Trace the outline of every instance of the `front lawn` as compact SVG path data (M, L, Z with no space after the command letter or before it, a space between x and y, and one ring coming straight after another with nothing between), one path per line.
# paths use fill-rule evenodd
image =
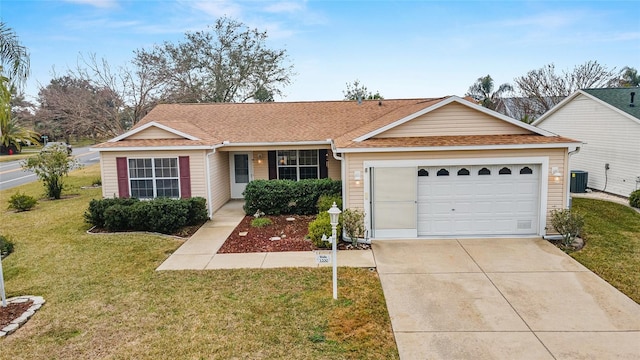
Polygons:
M39 182L0 192L1 232L15 242L15 251L3 261L7 296L42 295L47 302L22 329L0 340L0 357L10 359L86 359L90 358L143 359L393 359L398 357L381 287L376 273L363 269L339 269L340 301L332 301L331 268L254 270L178 271L155 272L156 268L182 243L178 240L162 236L130 234L89 235L82 215L91 199L100 197L100 189L82 189L99 177L99 166L95 165L72 172L71 189L63 192L63 200L40 201L34 210L20 214L5 210L8 198L18 190L32 196L42 197L43 189Z
M640 214L629 207L607 201L579 198L573 198L573 210L585 215L585 227L582 234L586 241L586 245L582 250L569 254L574 258L635 301L640 304Z

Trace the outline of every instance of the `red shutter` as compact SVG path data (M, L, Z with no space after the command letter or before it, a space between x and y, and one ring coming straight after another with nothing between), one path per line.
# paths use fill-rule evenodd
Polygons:
M180 188L181 198L191 198L191 192L190 169L190 162L188 156L180 156L179 159L180 183Z
M117 175L118 189L118 194L120 198L129 198L129 182L128 173L127 158L123 157L117 157L116 160Z
M277 169L277 160L276 151L268 151L268 162L269 176L269 180L278 178Z
M328 151L325 149L319 149L318 152L319 174L319 178L321 179L328 178L328 165L327 167L328 157L327 158Z

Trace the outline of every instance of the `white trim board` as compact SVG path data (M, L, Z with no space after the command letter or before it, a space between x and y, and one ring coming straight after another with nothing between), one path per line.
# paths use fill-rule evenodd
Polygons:
M366 230L370 235L371 231L371 222L369 218L371 217L370 196L370 168L381 167L416 167L416 169L420 166L446 166L469 165L489 165L512 164L533 164L540 165L539 207L539 220L538 229L536 234L542 236L546 235L547 206L549 178L549 157L505 157L503 158L465 158L445 159L411 160L368 160L363 161L363 166L365 170L364 185L364 193L365 225Z
M136 128L128 131L108 141L109 142L116 142L122 140L151 127L156 127L158 128L174 134L182 137L186 139L195 141L200 139L196 137L180 131L159 123L153 121Z

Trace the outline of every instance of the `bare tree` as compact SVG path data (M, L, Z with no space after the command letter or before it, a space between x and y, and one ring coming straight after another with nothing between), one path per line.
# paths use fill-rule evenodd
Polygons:
M163 100L173 102L245 102L268 94L272 95L282 95L280 87L289 84L293 68L284 64L287 58L286 51L269 49L266 45L267 33L248 28L240 22L225 17L217 20L214 26L205 31L185 33L185 41L176 44L165 42L150 49L140 49L135 52L134 64L138 67L138 74L144 74L145 79Z
M108 87L99 87L92 84L90 80L69 75L53 78L49 85L40 89L38 96L39 107L35 115L39 132L45 133L54 138L64 138L68 142L74 137L86 136L96 138L102 138L114 136L122 133L124 125L119 114L122 108L122 99Z
M618 76L611 81L609 85L611 87L636 87L640 86L640 75L636 68L625 66L621 70Z
M346 88L347 89L343 90L344 100L355 100L359 101L366 100L380 100L385 98L377 91L374 93L368 90L368 88L357 79L350 83L346 83Z
M579 89L606 87L609 82L616 76L614 69L610 70L595 61L589 61L584 64L576 66L572 71L563 71L560 74L556 73L554 64L549 64L539 69L530 71L524 76L515 78L516 89L516 93L520 96L530 99L533 112L532 117L536 117L546 112L563 100L563 99Z

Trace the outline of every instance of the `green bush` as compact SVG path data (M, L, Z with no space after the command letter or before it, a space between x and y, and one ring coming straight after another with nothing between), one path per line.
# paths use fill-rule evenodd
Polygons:
M250 182L247 186L244 193L245 203L244 208L246 215L253 215L256 211L260 210L269 215L291 214L308 215L317 213L317 206L318 198L323 195L341 195L341 182L328 179L306 179L301 181L281 180L255 180Z
M119 231L131 229L131 209L132 207L119 204L115 204L107 208L104 213L104 226L107 230L112 231Z
M352 242L354 246L357 244L358 238L364 238L364 214L361 210L357 209L347 209L342 213L343 221L343 226L346 234Z
M8 239L4 236L0 234L0 257L3 258L7 256L13 252L14 248L14 244Z
M187 225L198 225L205 222L209 219L208 210L206 206L206 199L199 197L191 197L193 198L184 199L188 206Z
M322 241L323 234L329 237L332 235L332 230L330 222L330 215L326 212L322 212L317 215L316 219L309 223L308 232L308 236L315 246L319 248L327 248L331 247L331 243ZM339 223L337 227L337 231L338 241L340 241L341 235L341 231L342 215L340 215Z
M156 232L167 234L171 234L187 224L187 218L189 211L189 206L185 200L177 200L166 198L158 198L150 201L141 201L133 206L130 215L132 219L131 228L137 230Z
M632 192L629 197L629 205L632 207L636 208L640 208L640 189L639 189Z
M317 204L317 211L318 213L323 212L325 212L329 210L334 202L335 202L338 208L342 210L342 197L339 195L323 195L319 197Z
M251 221L251 226L254 227L264 227L268 226L272 224L272 222L269 218L259 217L260 218L256 218Z
M108 198L99 200L95 199L90 201L88 210L84 214L85 221L90 224L97 227L101 228L105 228L105 213L106 209L114 205L130 206L140 201L134 198Z
M84 215L87 222L97 227L104 228L110 231L121 231L132 230L147 231L172 234L185 225L197 225L207 220L208 216L205 199L204 198L179 199L159 198L147 201L141 201L137 199L121 198L94 200L90 202L89 207Z
M584 225L584 217L577 213L572 212L568 209L561 210L553 210L551 213L551 218L550 220L553 227L563 237L562 244L567 247L571 245L575 237L580 235L581 230Z
M17 192L17 193L11 196L9 200L9 209L13 209L19 212L31 210L37 203L36 199L28 195Z

